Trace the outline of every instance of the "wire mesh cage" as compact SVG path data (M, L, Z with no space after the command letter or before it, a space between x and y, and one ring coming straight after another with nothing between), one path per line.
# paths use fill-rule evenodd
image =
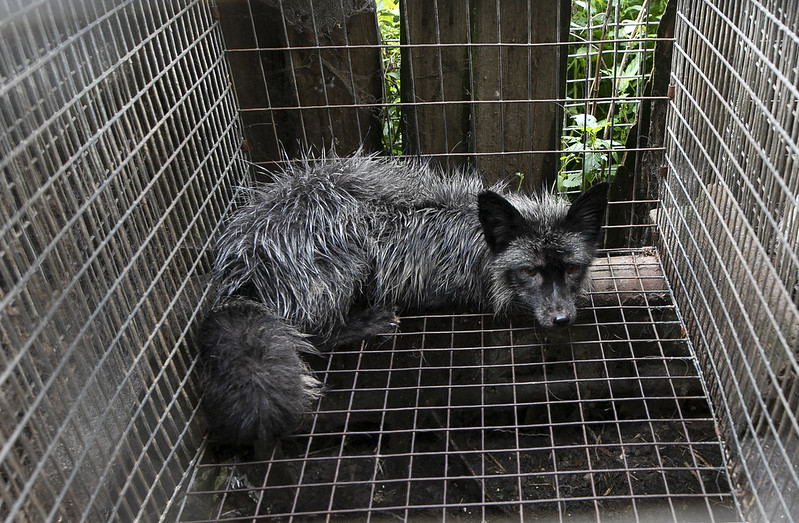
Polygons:
M745 491L745 512L766 520L797 518L798 459L797 388L798 268L797 259L797 134L794 115L797 100L796 67L791 57L796 54L799 8L787 3L713 5L709 4L686 5L678 14L678 34L673 75L675 94L667 128L669 175L662 192L663 205L658 217L663 233L662 248L691 331L728 448L734 458L731 469L734 481Z
M0 515L5 520L152 520L361 519L794 521L799 513L799 383L799 254L797 147L799 9L791 0L611 0L530 2L310 0L19 2L0 0L0 104L3 190L0 196L0 412ZM566 195L603 178L613 180L601 254L592 268L593 286L583 299L577 321L568 332L546 333L521 316L506 320L462 310L404 317L395 333L308 359L327 390L294 434L256 454L230 454L207 442L197 372L196 328L206 309L214 242L251 179L252 164L270 170L287 161L333 148L342 156L360 150L391 155L425 155L444 169L473 166L492 180L505 178L527 191L554 190Z
M330 388L309 424L264 461L204 461L196 468L181 520L232 519L253 514L274 518L307 517L323 514L359 519L374 515L414 520L463 519L490 520L550 518L735 521L737 514L711 412L657 256L639 251L605 258L597 265L596 288L575 327L561 339L546 340L526 321L498 324L491 316L470 314L405 317L398 332L384 341L338 352L319 361L318 371ZM638 290L618 290L632 282Z
M140 514L156 514L167 502L199 445L203 432L191 423L197 414L198 395L193 384L194 357L185 341L202 301L212 240L244 170L233 95L219 34L207 5L202 3L84 2L4 2L0 5L2 41L2 192L0 246L0 326L3 364L0 401L2 433L0 515L7 520L133 519Z

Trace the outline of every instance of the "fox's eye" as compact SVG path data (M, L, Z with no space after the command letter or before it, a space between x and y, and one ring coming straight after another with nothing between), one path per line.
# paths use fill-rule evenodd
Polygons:
M568 264L564 267L565 272L568 274L573 274L577 272L578 270L578 265Z
M528 276L533 277L539 274L539 268L528 267L523 269L523 272L528 275Z

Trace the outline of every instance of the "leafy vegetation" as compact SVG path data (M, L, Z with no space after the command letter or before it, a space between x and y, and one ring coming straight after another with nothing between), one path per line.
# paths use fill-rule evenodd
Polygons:
M398 155L402 153L402 142L400 130L401 113L399 103L401 99L400 86L400 72L401 54L399 45L400 41L400 23L399 0L377 0L377 19L382 42L381 53L384 80L385 98L383 121L383 146L386 151Z
M561 166L556 183L556 189L560 192L589 185L593 182L606 179L615 166L620 160L621 153L617 150L623 147L623 143L611 138L601 138L599 134L613 123L605 119L599 122L594 115L589 113L570 114L573 124L565 127L561 139L563 146L561 157Z
M651 69L653 41L649 40L657 35L657 25L665 9L666 0L573 0L570 30L571 44L567 61L567 94L560 166L555 189L559 191L573 190L600 180L611 179L621 158L627 136L636 116L646 77Z

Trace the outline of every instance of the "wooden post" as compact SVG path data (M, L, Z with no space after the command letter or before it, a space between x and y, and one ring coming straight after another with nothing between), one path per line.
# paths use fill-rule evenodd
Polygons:
M382 132L379 109L374 107L357 107L362 104L373 104L381 100L383 92L378 32L375 20L374 0L356 0L345 2L338 0L227 0L217 4L240 109L253 161L259 162L279 160L281 146L291 158L308 151L318 152L334 147L339 154L346 155L362 147L367 151L380 151ZM365 45L370 47L347 48Z
M401 78L402 102L410 105L403 108L404 154L447 155L438 159L439 163L448 167L466 163L469 158L452 153L468 153L471 149L469 145L469 57L471 50L465 45L452 46L447 44L467 44L469 36L468 13L469 0L457 0L453 2L438 0L402 0L401 5L401 39L403 44L422 45L443 43L444 47L406 47L402 49L402 63ZM441 102L464 102L450 105Z
M669 106L669 100L648 98L668 96L673 52L673 42L668 40L674 36L678 0L668 0L658 27L657 36L660 40L655 44L652 73L646 83L643 94L647 99L641 101L635 123L630 130L625 145L628 150L617 170L610 192L610 201L625 202L620 205L610 205L608 209L608 224L613 226L608 232L607 247L631 247L652 245L652 227L630 227L630 225L651 223L650 212L655 208L660 184L661 168L664 164L664 151L656 149L649 151L637 151L639 147L654 148L663 147L665 140L667 111Z
M403 44L411 44L403 49L402 101L411 105L405 106L403 113L405 153L459 156L446 157L449 164L472 160L489 180L523 175L522 189L529 191L551 184L557 175L562 119L561 101L565 95L565 71L566 49L558 43L567 41L570 4L567 0L504 0L500 3L477 0L446 2L439 0L404 0L401 8ZM414 105L428 102L461 102L465 103ZM440 48L423 44L444 44ZM447 46L462 42L464 46Z
M551 187L558 173L560 140L563 116L561 102L565 98L567 48L557 43L568 41L570 3L566 0L552 0L488 2L472 0L473 39L480 44L552 44L548 45L489 45L476 47L474 54L474 99L478 101L496 101L496 103L478 103L473 106L474 143L478 167L490 180L523 174L522 189L527 192L540 190L542 186ZM524 151L548 151L540 153L530 153Z

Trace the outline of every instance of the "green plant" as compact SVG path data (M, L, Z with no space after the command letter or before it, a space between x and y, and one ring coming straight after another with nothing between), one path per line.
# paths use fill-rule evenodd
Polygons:
M400 41L400 23L399 0L376 0L378 26L382 43L381 54L385 94L384 99L385 104L383 110L383 146L386 151L398 155L402 153L402 140L400 130L401 112L399 104L401 100L400 85L400 72L401 54L399 45Z
M600 137L600 133L612 124L607 120L598 121L592 114L583 113L571 115L574 125L565 127L562 137L564 148L560 159L561 167L556 184L556 191L563 192L578 189L583 189L595 182L610 178L610 170L620 159L620 152L613 150L623 147L621 143L611 139Z
M567 61L567 95L560 167L555 187L559 191L567 191L598 180L611 179L621 158L621 151L637 114L645 81L652 66L652 51L659 21L665 8L666 0L573 0L570 33L571 47Z

